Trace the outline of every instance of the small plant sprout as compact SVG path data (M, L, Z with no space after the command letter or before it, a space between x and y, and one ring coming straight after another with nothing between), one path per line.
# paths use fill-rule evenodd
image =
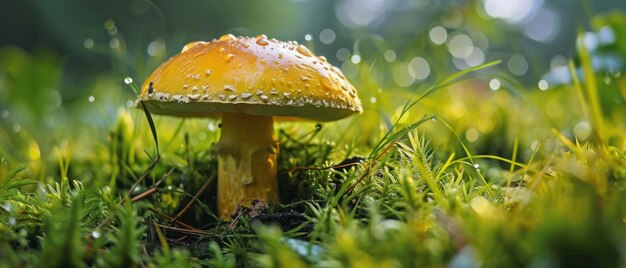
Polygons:
M330 121L337 120L362 111L361 102L354 88L337 67L331 65L322 57L315 56L305 47L294 42L283 42L260 35L255 38L234 36L229 34L210 42L193 42L186 45L180 53L161 65L148 77L141 89L140 98L152 113L184 117L221 117L221 137L213 149L218 154L218 215L224 219L235 211L238 205L245 205L255 199L278 202L277 168L276 159L279 149L273 127L274 120L300 118L318 121Z

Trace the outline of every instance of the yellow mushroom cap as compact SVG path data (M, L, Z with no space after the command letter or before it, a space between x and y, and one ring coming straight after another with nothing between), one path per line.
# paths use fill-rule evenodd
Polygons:
M254 115L275 116L279 119L296 117L322 121L337 120L362 111L361 102L354 88L339 69L329 64L324 57L316 57L305 47L294 42L281 42L262 35L255 38L226 35L217 40L206 42L193 42L185 46L181 52L159 66L147 79L143 85L140 97L152 113L178 116L199 117L216 117L223 113L240 113Z

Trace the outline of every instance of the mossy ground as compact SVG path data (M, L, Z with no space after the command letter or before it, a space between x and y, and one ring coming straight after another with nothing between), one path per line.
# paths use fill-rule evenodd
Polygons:
M608 267L626 266L626 109L623 98L624 78L616 75L607 83L599 82L583 49L573 70L579 69L583 78L544 91L526 88L504 76L501 90L492 91L484 80L492 76L488 65L444 76L436 83L408 91L380 91L368 81L364 70L357 85L366 104L365 113L337 123L286 122L276 126L281 148L279 157L281 204L256 203L253 207L240 209L228 222L215 217L216 159L209 149L219 136L218 120L157 117L149 120L141 109L123 107L116 111L103 104L110 100L89 99L89 105L71 108L66 112L87 111L81 122L62 122L30 132L3 122L0 135L7 143L0 145L0 266L15 267L132 267L209 266L318 267L517 267L521 266ZM111 86L111 81L98 81L96 88Z

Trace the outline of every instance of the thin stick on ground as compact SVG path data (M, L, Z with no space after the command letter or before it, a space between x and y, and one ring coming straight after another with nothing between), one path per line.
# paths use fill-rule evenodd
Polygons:
M187 204L179 213L170 220L170 224L175 221L176 221L196 202L198 198L206 189L210 183L214 180L215 176L214 174L213 176L209 177L201 187L198 191Z

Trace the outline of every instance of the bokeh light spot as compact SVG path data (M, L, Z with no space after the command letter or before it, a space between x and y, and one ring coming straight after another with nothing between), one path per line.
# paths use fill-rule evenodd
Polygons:
M327 45L331 44L335 41L336 37L336 33L331 29L325 29L321 31L319 35L320 42Z
M479 136L479 135L478 131L474 128L470 128L465 132L465 136L468 141L473 143L474 142L478 140Z
M495 91L496 90L500 89L501 85L501 83L498 79L494 78L489 81L489 85L490 89Z
M341 48L337 50L336 55L337 59L341 61L345 61L349 58L351 53L350 50L349 50L345 48Z
M528 69L528 63L526 59L522 55L516 54L511 57L507 62L507 67L512 74L519 76L521 76L527 73Z
M429 33L429 37L431 41L432 42L437 45L441 45L444 44L447 38L447 32L445 28L441 26L437 26L433 28L432 28Z
M458 34L451 38L448 44L448 49L451 54L455 57L460 59L464 59L470 56L473 50L473 42L470 37L464 34Z
M409 62L408 67L408 71L411 76L415 79L418 80L422 80L426 78L427 78L430 73L430 67L428 63L424 58L420 57L415 57Z
M388 62L392 62L396 60L396 53L392 50L388 50L384 52L384 59Z

